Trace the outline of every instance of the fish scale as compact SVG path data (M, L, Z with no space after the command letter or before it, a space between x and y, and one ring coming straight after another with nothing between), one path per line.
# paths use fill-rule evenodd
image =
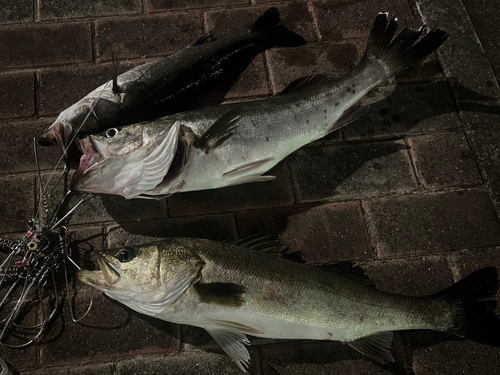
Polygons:
M251 182L268 181L275 177L263 175L292 152L350 123L362 114L362 109L357 108L357 102L376 86L384 82L395 74L430 54L445 41L447 34L439 29L432 30L414 45L424 29L405 29L390 43L396 29L397 21L383 14L377 18L368 43L366 53L358 65L346 75L338 79L324 75L304 77L291 83L280 95L261 100L229 104L213 108L201 109L165 117L149 122L132 125L133 131L117 132L116 136L94 135L77 142L85 157L90 153L95 154L91 162L80 166L72 182L73 189L79 191L121 195L128 199L137 198L162 198L178 192L193 191L217 188ZM149 139L134 150L123 151L123 147L138 139L145 132ZM161 164L155 156L158 152L177 156L166 158ZM173 141L165 143L165 131ZM107 179L99 178L105 174Z
M80 271L80 280L99 289L112 298L139 312L170 322L203 327L243 370L250 357L245 347L247 334L264 338L330 340L342 341L372 358L383 362L393 360L390 350L393 330L428 329L452 333L500 346L499 336L491 336L491 331L500 332L500 323L494 314L492 301L498 288L498 275L494 267L480 270L440 293L425 297L410 297L383 292L355 280L352 268L341 272L337 267L329 270L288 261L240 246L203 239L173 238L141 246L101 251L98 258L102 271ZM125 260L120 261L121 252L129 254Z

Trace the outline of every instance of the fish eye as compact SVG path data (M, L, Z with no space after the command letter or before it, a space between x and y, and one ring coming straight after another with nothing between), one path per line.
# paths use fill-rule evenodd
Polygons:
M115 136L119 131L119 129L115 128L110 128L112 129L108 129L105 134L107 138L111 138Z
M33 251L37 249L38 245L36 242L31 241L28 245L29 250Z
M131 261L135 256L135 252L133 248L131 247L125 247L121 249L116 256L117 259L122 263Z

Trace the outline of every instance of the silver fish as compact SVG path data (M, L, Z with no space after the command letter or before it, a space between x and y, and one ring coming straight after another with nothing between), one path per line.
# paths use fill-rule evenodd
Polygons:
M496 304L494 300L499 284L497 270L492 266L476 272L441 292L427 297L409 297L379 291L362 280L362 276L352 268L337 267L327 270L289 261L250 249L240 239L240 246L203 239L175 238L146 245L107 250L98 253L99 271L80 271L78 276L80 280L102 291L110 297L141 313L171 322L204 328L244 372L251 359L245 345L249 344L246 335L278 339L304 339L341 341L373 359L383 363L394 361L390 349L393 335L392 331L422 329L441 331L493 345L500 346L500 322L494 311ZM252 246L265 248L261 242L251 240Z
M137 66L105 83L62 112L51 126L39 139L41 145L59 144L64 150L77 131L82 131L90 134L102 131L112 126L121 126L199 107L208 97L212 101L221 102L224 95L240 74L257 54L271 47L292 47L302 45L306 43L302 37L280 25L280 14L276 8L269 8L254 24L248 32L227 40L214 41L212 36L202 38L194 44L166 58Z
M434 28L416 44L423 31L423 27L416 29L405 29L392 41L398 22L386 13L379 13L374 23L363 59L349 74L337 80L327 76L311 76L295 81L279 95L263 100L231 104L182 113L147 122L131 125L125 128L112 128L103 133L77 140L77 144L83 153L79 167L72 180L72 189L78 191L121 195L128 199L135 198L161 198L177 192L210 189L251 182L272 180L274 176L262 175L293 151L346 125L358 118L363 110L355 104L372 89L392 76L436 50L447 39L447 32Z

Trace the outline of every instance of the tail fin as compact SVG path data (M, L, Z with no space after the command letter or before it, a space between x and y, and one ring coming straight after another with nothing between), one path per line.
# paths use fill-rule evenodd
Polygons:
M498 273L495 267L486 267L475 272L466 277L455 284L433 296L433 297L456 301L458 308L453 322L453 326L446 332L462 337L469 338L490 345L500 347L500 322L499 318L495 313L497 303L495 299L499 286Z
M388 78L424 58L433 52L444 43L448 36L446 32L440 29L433 29L424 36L417 44L413 44L419 39L425 28L412 29L406 28L392 41L398 25L398 17L389 18L389 13L381 12L376 18L369 37L365 54L365 58L380 60L385 66Z
M259 44L258 47L264 49L272 47L293 47L307 44L303 37L288 29L284 26L279 24L280 22L280 15L278 10L274 7L269 9L256 20L250 31L253 34L258 37Z

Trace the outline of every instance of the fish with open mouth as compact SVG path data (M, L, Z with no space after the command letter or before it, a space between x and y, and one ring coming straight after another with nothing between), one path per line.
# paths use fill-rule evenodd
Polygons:
M262 175L295 150L332 132L354 121L364 110L355 104L372 89L392 76L435 51L447 39L447 33L439 29L433 29L417 42L425 28L412 29L406 28L393 39L399 21L384 12L377 15L369 37L365 54L360 62L350 73L338 79L323 75L309 76L293 82L279 95L261 100L205 108L164 117L153 121L112 128L102 133L77 140L77 145L84 154L72 182L72 189L78 191L120 195L126 198L162 198L177 192L211 189L251 182L272 180L274 176Z
M274 47L294 47L307 43L302 37L280 24L280 14L276 8L270 8L256 21L248 32L227 40L217 40L212 36L202 38L194 44L166 58L137 66L120 75L115 74L113 79L100 86L59 114L56 120L38 140L41 145L58 144L64 151L77 131L82 131L90 134L102 131L112 126L121 126L199 107L207 100L218 102L222 101L224 95L255 56L266 49Z
M251 358L245 346L249 344L246 335L278 339L305 339L341 341L371 358L383 363L394 361L390 351L393 331L423 329L441 331L496 346L500 346L500 322L494 311L496 304L495 297L499 284L497 271L493 266L479 270L439 293L424 297L410 297L378 291L358 269L341 266L325 269L288 261L262 252L267 246L276 246L265 242L239 240L239 245L203 239L173 238L154 243L98 252L99 271L79 270L78 279L104 292L108 296L141 313L171 322L204 328L244 372ZM258 246L262 251L252 250Z

